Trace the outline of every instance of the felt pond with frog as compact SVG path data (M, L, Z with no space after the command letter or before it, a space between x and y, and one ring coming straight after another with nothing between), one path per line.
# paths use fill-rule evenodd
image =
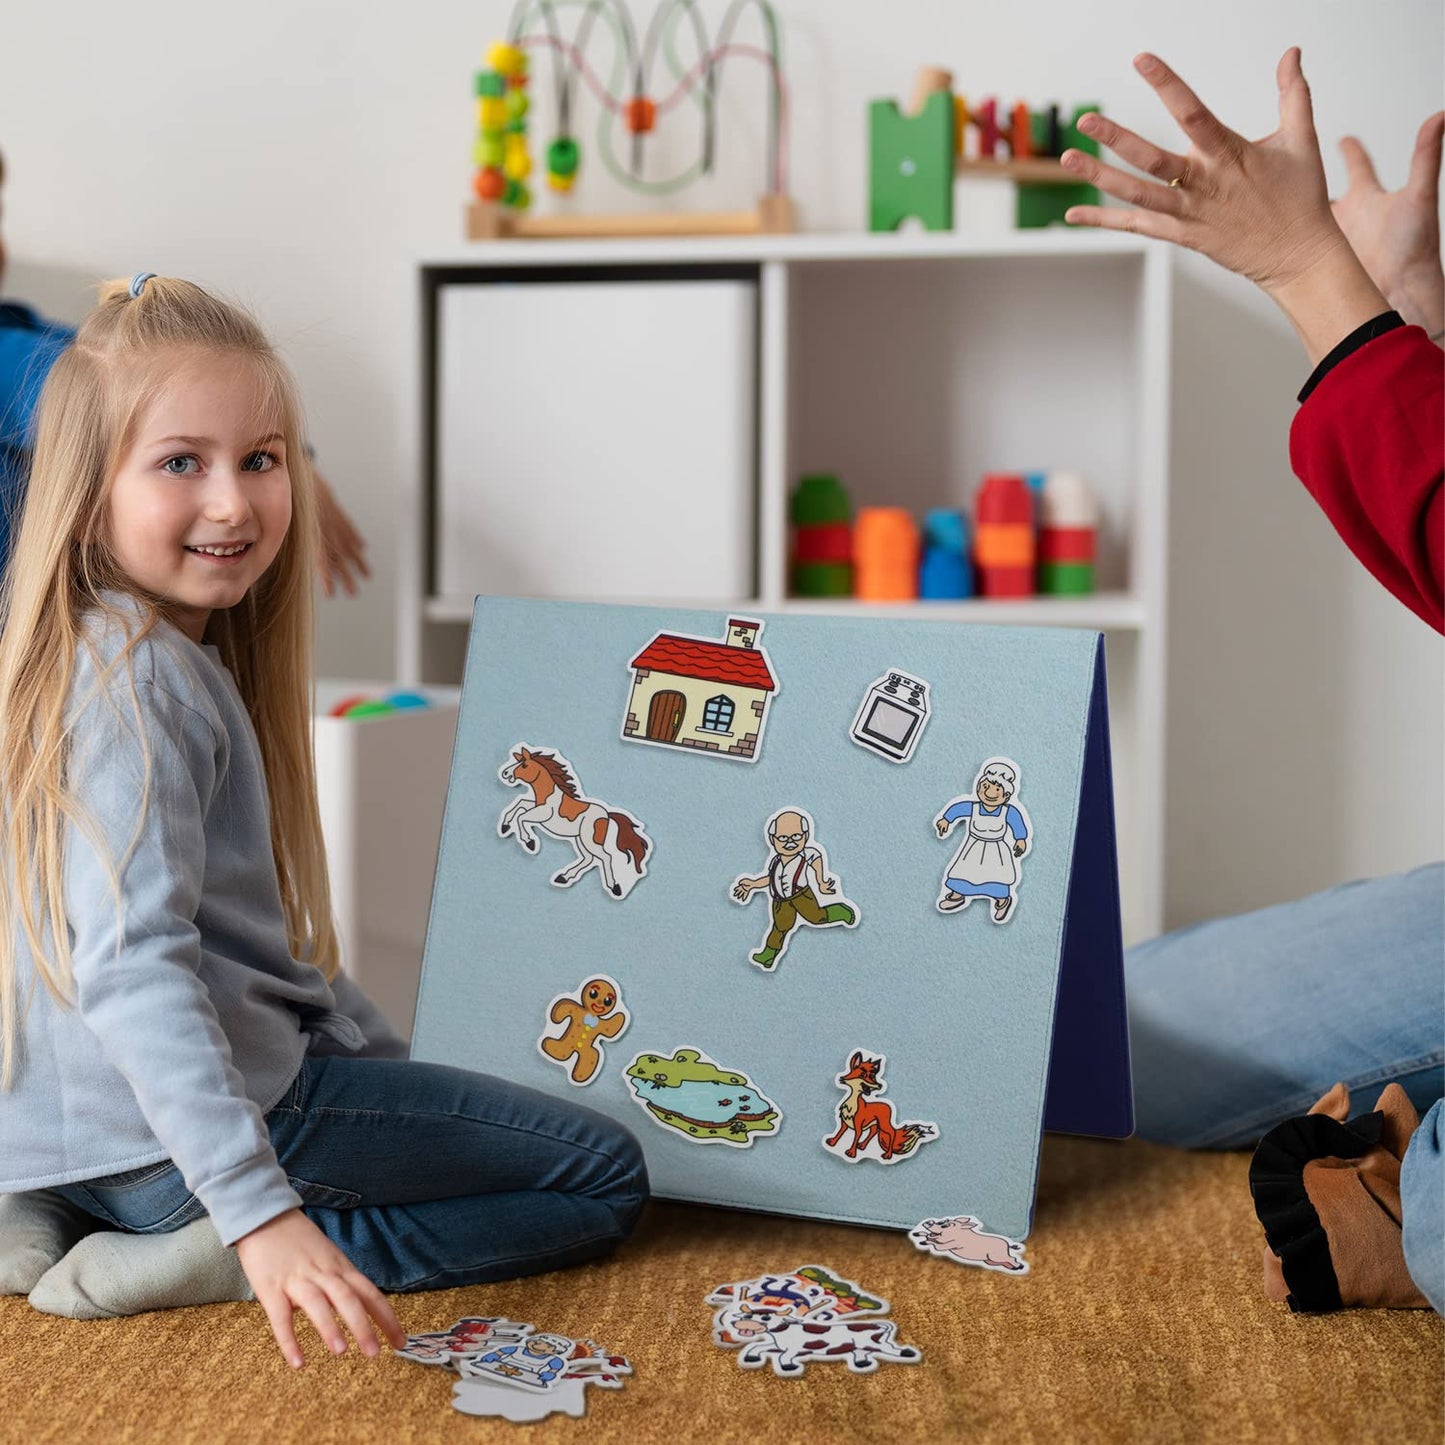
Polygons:
M719 1069L712 1061L694 1049L678 1049L670 1059L656 1054L639 1054L626 1071L637 1102L645 1108L657 1122L699 1142L716 1142L748 1148L755 1138L775 1133L781 1121L781 1112L743 1074Z

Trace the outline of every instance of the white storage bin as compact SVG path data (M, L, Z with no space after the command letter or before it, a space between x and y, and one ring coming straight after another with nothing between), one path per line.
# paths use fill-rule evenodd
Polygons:
M318 682L314 730L318 795L331 881L333 908L341 940L343 965L402 1035L411 1034L458 711L459 689L431 687L418 690L432 705L369 717L337 719L326 714L343 699L354 694L381 699L391 690L384 683L325 680Z

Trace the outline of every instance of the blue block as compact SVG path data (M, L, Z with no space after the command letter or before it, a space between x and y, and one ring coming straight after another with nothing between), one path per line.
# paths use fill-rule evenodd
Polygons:
M957 510L940 508L931 510L927 513L924 524L924 539L926 545L967 556L969 549L969 524L963 513Z
M972 568L966 557L956 552L930 546L925 550L920 575L919 596L923 599L939 600L967 598L973 594Z

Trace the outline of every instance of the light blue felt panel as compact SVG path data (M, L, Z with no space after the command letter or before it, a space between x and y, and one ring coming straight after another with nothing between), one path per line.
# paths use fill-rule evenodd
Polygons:
M665 1197L904 1228L930 1216L972 1212L989 1228L1022 1239L1029 1227L1097 633L861 618L756 614L778 680L759 761L752 764L621 739L632 659L659 629L723 639L729 613L485 598L477 599L415 1029L413 1057L489 1072L581 1102L627 1123L643 1142L655 1193ZM621 903L606 895L596 870L562 890L548 880L574 857L570 843L542 836L537 855L496 834L500 813L520 795L497 778L515 743L560 751L576 767L582 793L638 817L655 843L647 874ZM980 764L997 753L1015 759L1032 832L1011 921L995 926L982 899L953 916L936 911L941 880L967 824L940 841L931 824L953 798L971 793ZM784 1112L780 1130L745 1149L686 1140L635 1104L624 1071L638 1052L672 1053L695 1047L726 1069L744 1072ZM770 975L748 962L770 925L765 893L741 907L729 898L734 876L765 871L765 821L788 804L811 812L832 873L862 914L857 929L798 927ZM887 1055L885 1078L896 1121L934 1121L940 1136L897 1164L847 1163L823 1150L844 1092L834 1083L854 1048ZM594 1083L580 1089L537 1051L550 1001L598 972L618 979L631 1020ZM933 714L911 763L894 764L850 742L848 731L865 688L892 668L929 681Z

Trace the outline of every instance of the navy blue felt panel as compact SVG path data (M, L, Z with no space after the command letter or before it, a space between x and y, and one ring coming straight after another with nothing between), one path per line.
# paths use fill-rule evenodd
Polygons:
M1046 1097L1044 1126L1047 1131L1117 1138L1129 1137L1133 1130L1133 1109L1118 886L1104 645L1100 637L1090 704L1074 858L1069 882L1061 972Z

